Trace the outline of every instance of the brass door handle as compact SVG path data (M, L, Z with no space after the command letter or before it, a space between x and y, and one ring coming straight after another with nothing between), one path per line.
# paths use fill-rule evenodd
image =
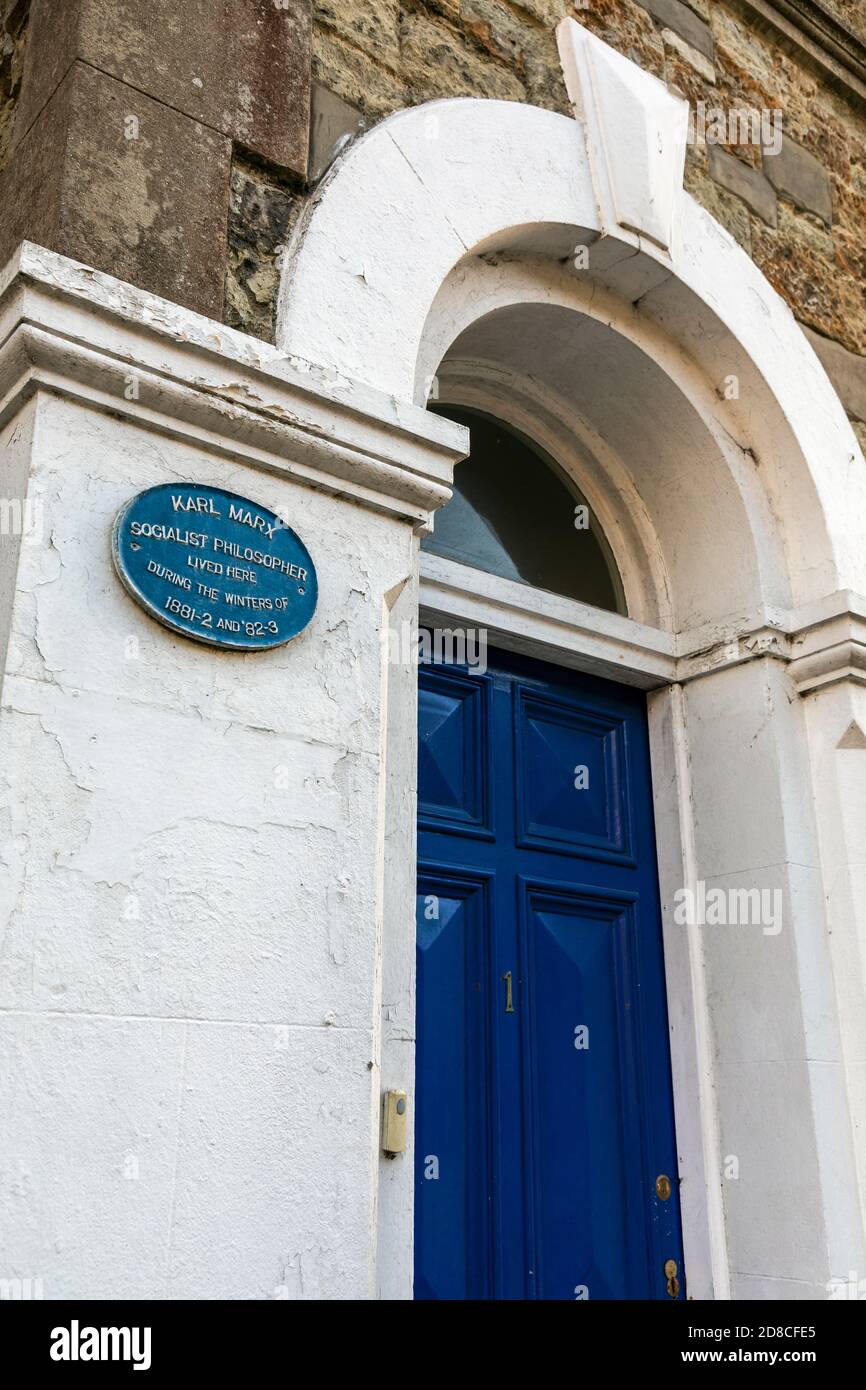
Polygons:
M505 1013L514 1013L513 1001L512 971L508 971L501 977L504 982L506 987L505 992Z

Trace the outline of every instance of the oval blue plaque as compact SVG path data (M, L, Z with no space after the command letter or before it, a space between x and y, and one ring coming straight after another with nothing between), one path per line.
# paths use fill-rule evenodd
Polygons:
M310 621L317 602L317 578L312 558L295 532L270 510L220 488L170 482L140 492L123 507L115 520L112 541L113 558L120 578L133 598L158 621L182 634L209 645L244 650L260 650L280 645L298 634Z

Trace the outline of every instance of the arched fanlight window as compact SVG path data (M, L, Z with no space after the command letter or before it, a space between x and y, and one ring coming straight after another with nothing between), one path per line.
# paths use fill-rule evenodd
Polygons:
M546 453L527 438L484 413L468 408L439 405L430 408L470 428L471 454L455 467L453 498L435 514L434 530L422 543L425 550L499 576L569 597L605 610L626 613L621 580L609 546L586 501L570 479Z

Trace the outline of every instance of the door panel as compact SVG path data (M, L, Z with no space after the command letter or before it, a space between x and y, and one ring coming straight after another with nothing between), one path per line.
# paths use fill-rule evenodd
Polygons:
M536 1236L538 1297L572 1298L576 1287L585 1286L595 1297L614 1298L631 1287L632 1235L627 1217L631 1192L643 1182L639 1166L633 1162L635 1143L628 1091L634 1064L630 1011L633 1001L628 954L633 904L613 896L526 884L526 987L523 992L530 1021L527 1052L529 1112L526 1134L534 1146L532 1167L536 1177Z
M416 1298L667 1298L664 1261L675 1258L684 1297L661 934L644 695L639 692L504 653L490 652L485 675L450 667L421 667L419 679L419 854L416 1112ZM664 1172L674 1188L667 1202L656 1196L655 1178Z
M420 872L418 881L417 984L418 997L417 1026L430 1042L436 1063L427 1068L423 1095L416 1109L416 1152L428 1198L417 1211L415 1235L417 1259L416 1297L442 1299L489 1298L490 1214L488 1201L490 1136L489 1117L490 1058L486 993L490 976L490 946L489 879Z
M488 831L490 800L488 754L489 746L488 683L431 668L426 670L423 684L419 685L419 814L427 824L444 828L450 826L462 833Z
M518 843L528 846L630 861L628 793L625 781L624 721L594 709L531 695L525 688L516 688L517 803L519 820ZM583 781L587 784L579 789L574 783ZM574 795L579 790L590 795Z

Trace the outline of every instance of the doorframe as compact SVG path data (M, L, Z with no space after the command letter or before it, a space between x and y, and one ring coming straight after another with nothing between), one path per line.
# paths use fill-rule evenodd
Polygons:
M672 908L675 890L696 885L691 789L681 684L678 680L675 636L631 619L469 567L428 552L420 552L419 623L427 627L484 630L490 644L563 667L644 688L648 693L648 719L674 1103L684 1260L691 1298L730 1299L730 1278L720 1182L713 1180L721 1152L719 1121L714 1098L712 1054L700 927L675 925Z

